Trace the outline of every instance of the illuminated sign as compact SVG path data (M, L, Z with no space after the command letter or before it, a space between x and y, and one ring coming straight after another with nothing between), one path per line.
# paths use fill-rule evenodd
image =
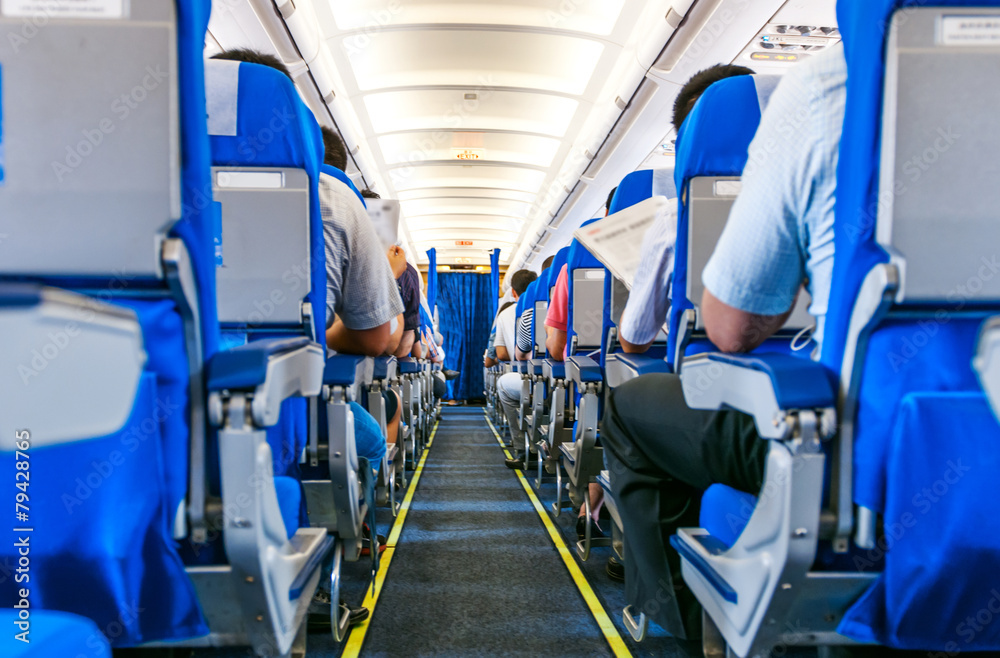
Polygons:
M462 149L452 149L454 155L456 159L469 161L482 159L484 153L482 149L466 148Z
M786 53L753 52L750 57L752 60L761 61L795 62L800 59L799 55L788 53Z
M456 240L455 242L455 246L473 246L473 241L469 240Z

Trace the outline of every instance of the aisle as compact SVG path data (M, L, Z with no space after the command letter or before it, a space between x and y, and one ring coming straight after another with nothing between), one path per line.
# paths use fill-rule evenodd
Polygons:
M514 473L505 467L500 450L480 407L446 407L373 616L361 656L442 655L523 655L608 656L613 655Z

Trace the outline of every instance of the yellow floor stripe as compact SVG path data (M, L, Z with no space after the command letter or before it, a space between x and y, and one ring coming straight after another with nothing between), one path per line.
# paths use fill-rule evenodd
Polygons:
M581 570L558 528L554 524L521 470L515 470L520 483L526 492L580 593L601 630L612 651L617 658L632 657L630 651ZM507 457L512 458L485 410L484 415L490 428Z
M363 646L370 623L374 616L376 606L384 584L385 579L393 558L395 549L409 510L428 456L438 429L439 421L436 421L429 438L427 446L412 476L408 489L387 540L387 549L381 554L379 570L376 575L374 588L369 587L366 596L362 605L370 610L370 615L364 622L352 628L341 658L354 658L358 656Z

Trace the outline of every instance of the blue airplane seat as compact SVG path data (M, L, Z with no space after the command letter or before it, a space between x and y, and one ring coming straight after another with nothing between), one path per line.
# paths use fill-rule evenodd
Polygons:
M739 177L747 163L749 146L760 122L761 113L778 81L774 76L754 76L729 77L714 84L704 92L680 129L677 140L677 155L674 176L678 198L677 234L669 320L667 360L677 370L679 343L684 342L684 354L690 355L716 350L705 336L689 338L690 331L686 331L685 314L700 305L700 299L689 299L689 243L691 236L692 180L704 177ZM723 227L727 215L715 218ZM774 350L787 352L775 340Z
M821 642L841 636L900 649L953 653L1000 650L1000 631L983 622L983 611L1000 606L1000 598L982 576L1000 569L1000 541L994 520L1000 511L990 480L1000 459L1000 434L991 394L999 377L992 365L1000 289L980 246L1000 239L995 217L1000 190L978 184L1000 142L996 116L997 85L967 85L970 72L999 70L1000 47L969 47L1000 14L1000 2L946 1L927 8L918 0L880 0L869 4L842 0L837 6L848 70L846 112L838 168L834 267L820 363L767 354L712 363L715 355L686 358L682 380L689 405L704 409L728 406L753 414L761 437L772 439L762 496L748 524L732 546L719 548L704 529L681 529L671 542L684 557L684 576L726 641L740 655L780 643L782 635L761 622L778 614L777 626L792 619L790 610L829 608L830 614L797 624L796 633L813 633ZM900 169L925 152L929 134L946 145L915 186L905 182ZM758 586L764 552L779 558L781 590ZM828 542L840 555L853 555L853 569L824 570L818 541ZM830 395L794 401L782 389L782 370L794 387L829 385ZM976 132L977 140L949 142L949 132L926 131L945 124L953 134ZM761 540L779 528L799 528L789 539ZM695 384L714 364L716 381ZM765 403L756 390L769 387L775 399ZM734 558L754 567L732 568Z
M219 283L219 297L241 297L253 289L254 305L236 301L220 310L223 342L230 345L304 333L325 344L326 298L325 241L318 194L318 184L324 150L318 124L287 76L267 66L231 61L207 60L209 127L217 195L226 203L239 203L231 194L256 193L256 201L229 210L216 235L217 265L227 284ZM307 189L308 211L306 232L308 256L295 255L290 261L274 262L278 270L264 272L256 266L270 259L285 259L287 252L274 250L275 242L264 237L255 242L235 237L237 228L265 234L269 227L281 222L295 223L297 207L287 205L282 213L275 210L274 200L265 198L267 191L227 187L222 177L229 168L250 168L259 171L277 168L304 170L309 180L298 183ZM308 402L300 397L284 400L278 422L266 429L276 475L300 478L299 459L309 439ZM279 187L299 193L291 173L283 173ZM311 317L302 315L299 301L309 301ZM269 208L270 213L252 214L252 207ZM303 504L300 523L309 526ZM281 233L292 243L290 230Z
M31 166L17 140L30 138L36 151L45 140L29 123L40 111L26 113L5 97L6 183L0 191L0 216L23 227L4 246L0 277L43 283L0 294L0 315L28 314L44 326L51 308L72 314L79 322L50 327L68 335L57 360L40 357L20 386L28 397L20 401L14 387L4 402L19 410L26 426L40 413L31 452L33 499L32 565L48 578L32 587L32 606L84 614L102 628L116 621L123 627L113 644L126 647L143 641L188 639L209 632L174 542L185 533L185 502L188 489L188 443L192 431L202 439L211 431L188 392L193 378L200 381L200 365L218 349L214 270L211 245L214 210L211 203L202 54L211 3L195 1L147 4L94 39L65 39L65 47L48 51L45 59L23 55L12 61L0 56L6 87L28 70L38 79L48 74L44 67L84 67L62 91L79 99L74 119L59 115L39 119L71 131L93 125L93 76L107 70L109 56L120 62L123 36L146 30L153 39L176 37L176 64L151 53L134 54L143 64L126 76L147 75L147 67L166 67L171 83L158 85L118 132L118 145L107 140L100 156L85 161L67 178L32 186L40 194L24 196L23 173ZM126 376L120 359L86 363L85 351L103 347L94 343L109 326L135 340L128 361L140 369ZM147 246L119 259L79 249L81 238L70 227L85 227L92 238L96 226L115 227L106 244L136 238ZM148 217L138 218L125 208L133 201L157 196L170 184L169 211L151 202ZM176 102L179 132L157 123L158 107ZM46 29L75 35L87 26L52 18ZM37 212L39 203L48 204L44 222L23 223L23 208ZM77 427L42 430L55 412ZM14 447L5 438L0 459L13 473ZM117 169L140 161L144 169L126 182ZM158 177L169 168L170 148L180 153L172 176ZM72 200L82 184L88 188L89 207ZM69 380L82 385L72 396L56 395ZM130 160L118 150L143 148L143 155ZM99 415L120 402L126 406L113 410L114 424ZM14 545L9 528L3 535L6 556ZM79 359L85 369L74 374L64 366ZM170 293L170 281L179 283L184 292ZM26 305L11 305L14 297L32 300ZM41 400L60 408L37 409ZM186 317L188 303L201 311ZM14 254L36 261L27 267ZM171 598L154 593L171 590Z
M1000 649L1000 628L968 623L985 609L1000 608L1000 598L981 578L1000 569L1000 537L994 520L1000 512L989 476L1000 458L1000 432L983 391L989 381L976 376L977 341L985 319L1000 309L1000 293L991 273L978 245L995 242L997 189L972 184L991 164L983 160L999 141L996 84L968 85L968 77L985 65L995 73L1000 54L994 42L979 52L960 41L976 18L996 21L1000 4L994 0L941 1L931 8L912 0L879 0L869 3L837 3L848 68L847 105L838 171L836 256L821 362L846 381L854 371L863 373L849 395L855 413L853 421L853 503L858 506L855 537L863 546L873 542L874 515L883 519L885 541L893 540L881 575L846 614L839 630L852 638L904 649L944 651L995 651ZM884 189L888 168L925 152L929 132L907 132L906 125L925 126L947 126L934 140L975 131L977 140L953 139L915 185L896 168L893 189ZM864 333L851 330L862 302L881 290L887 296ZM919 44L926 52L918 70L906 50ZM895 79L925 70L928 63L938 68L898 86ZM894 112L894 133L882 120ZM952 113L953 103L965 108L961 118ZM853 361L849 358L854 345L860 346ZM952 560L962 555L959 569Z
M86 656L90 658L112 658L111 650L107 640L92 620L69 613L31 608L27 633L18 625L25 622L19 619L19 610L7 609L0 611L0 623L8 630L0 639L0 652L7 658L49 657L63 657ZM17 637L24 632L23 641Z

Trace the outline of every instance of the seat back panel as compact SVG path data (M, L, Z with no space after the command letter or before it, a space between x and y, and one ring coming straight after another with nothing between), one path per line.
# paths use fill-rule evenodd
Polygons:
M179 108L176 23L174 3L170 0L133 3L126 18L108 20L90 20L47 17L48 23L26 44L6 38L0 46L0 69L4 91L3 126L4 172L0 192L0 233L9 236L0 246L0 274L57 277L161 277L160 244L181 214ZM0 15L0 33L18 35L26 19ZM101 74L81 76L81 70ZM36 230L24 232L26 224Z

